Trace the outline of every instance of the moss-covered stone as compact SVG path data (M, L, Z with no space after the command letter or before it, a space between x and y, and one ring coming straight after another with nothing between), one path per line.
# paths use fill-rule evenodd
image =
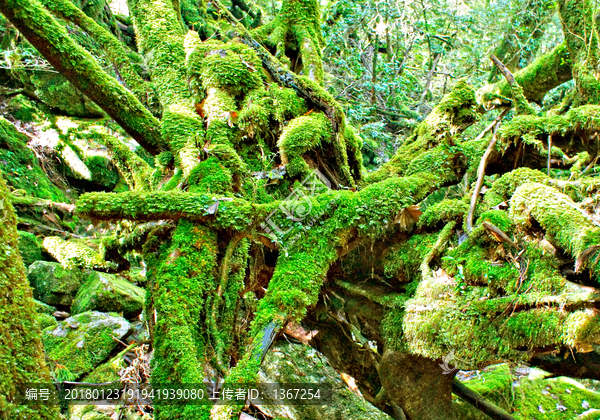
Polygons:
M523 367L516 368L516 372L505 364L491 366L465 380L464 384L507 411L516 419L522 420L531 419L549 420L597 419L598 412L594 413L600 405L600 394L586 388L578 381L566 377L546 378L548 374L542 370ZM461 419L470 420L488 420L487 416L469 406L465 403L457 399L456 403L457 408L461 414Z
M40 112L33 101L29 100L26 96L20 94L13 97L9 102L7 108L8 113L18 120L26 122L31 122L40 117Z
M123 313L124 317L130 319L141 313L145 297L145 290L134 285L122 278L115 275L93 271L86 277L85 281L81 286L71 305L71 314L77 314L88 311L115 312Z
M36 311L38 314L42 314L51 315L57 310L56 307L52 306L40 301L33 299L34 301Z
M62 202L67 201L63 192L50 182L48 178L41 168L37 159L32 151L27 148L28 138L17 130L13 125L0 116L0 171L7 180L8 184L14 189L23 190L30 196Z
M121 378L119 374L121 370L125 370L128 366L124 359L125 354L131 351L134 345L130 345L108 361L98 366L84 378L84 382L99 383L120 382Z
M33 262L42 260L42 256L41 247L36 237L32 233L23 231L18 231L19 237L19 251L21 254L23 262L27 268Z
M103 268L109 267L110 263L105 261L101 254L81 241L73 240L65 240L59 237L48 237L44 238L43 245L47 252L59 262L60 262L65 269L86 268L86 269Z
M44 347L49 358L60 364L77 378L81 377L85 374L90 372L107 358L113 350L121 344L116 340L121 340L129 333L131 326L125 319L114 315L91 311L79 314L64 320L57 327L44 330L43 335Z
M57 263L42 261L37 261L30 265L27 276L33 289L35 298L49 305L70 306L78 290L82 283L82 274L76 270L69 271L64 269L61 264Z
M329 419L347 419L386 420L392 418L370 404L360 396L350 390L335 370L330 366L325 357L309 346L288 343L284 340L275 344L272 350L268 352L257 377L261 383L317 383L329 386L332 390L332 402L324 406L312 405L294 406L282 404L276 401L265 398L265 405L261 405L261 410L272 417L277 417L298 420L322 418Z
M53 316L43 313L37 315L37 319L39 323L42 330L51 327L53 328L57 326L58 322Z

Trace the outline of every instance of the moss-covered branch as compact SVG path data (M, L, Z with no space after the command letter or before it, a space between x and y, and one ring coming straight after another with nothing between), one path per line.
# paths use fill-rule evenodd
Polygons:
M600 245L600 228L595 220L581 209L566 195L551 187L537 183L528 183L517 188L511 200L510 213L517 223L527 227L531 218L535 219L558 245L565 250L576 260L583 251L594 245Z
M417 158L440 144L445 144L451 146L459 142L459 135L469 126L477 121L480 117L473 88L463 81L458 81L454 87L416 128L411 136L403 143L394 156L377 171L369 175L366 182L375 182L390 176L401 176L406 173Z
M151 167L141 158L137 154L131 150L117 138L109 135L101 134L102 141L109 148L111 159L125 180L129 187L133 190L150 190L150 185Z
M150 153L156 154L164 149L158 121L151 114L134 96L115 79L106 74L93 57L70 38L65 28L57 22L38 0L0 0L0 10L37 50L65 77L116 121L141 145Z
M558 3L560 16L566 45L572 61L572 71L578 93L574 105L587 104L600 104L600 76L597 70L600 60L600 51L595 47L599 41L598 25L594 2L587 0L560 0Z
M153 85L142 79L130 58L137 54L127 49L122 42L111 33L85 14L83 11L67 0L42 0L41 2L49 9L58 16L77 25L94 39L101 46L107 57L113 64L117 73L124 81L135 96L143 103L151 109L157 105L152 86ZM138 56L138 61L142 60Z
M184 174L187 177L198 163L199 150L196 144L203 143L204 133L204 125L200 117L195 112L188 87L188 79L185 65L186 55L184 48L184 36L183 27L173 2L166 0L155 1L145 0L131 0L129 3L137 36L137 41L140 52L152 58L149 62L151 77L163 110L163 117L161 121L161 131Z
M161 244L157 254L150 262L148 276L151 280L152 305L156 313L156 323L154 329L152 368L151 382L157 384L175 383L196 384L205 383L207 378L203 368L206 363L206 343L199 325L205 302L205 293L216 288L213 272L217 263L216 256L218 247L216 234L207 228L195 225L191 221L182 220L178 224L171 241ZM188 420L209 419L210 406L188 405L181 407L170 405L155 404L155 415L157 419L169 419L178 418Z
M530 101L541 103L547 92L572 78L571 67L571 58L565 42L557 46L547 53L539 57L526 67L513 74L517 84L522 87L525 98ZM479 101L489 107L496 105L496 106L509 105L512 94L510 85L504 78L496 84L485 86L478 91L478 95Z

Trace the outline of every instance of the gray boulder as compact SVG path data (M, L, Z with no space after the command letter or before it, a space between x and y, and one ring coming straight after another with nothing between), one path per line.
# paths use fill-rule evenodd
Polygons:
M316 419L329 420L355 419L368 420L392 420L389 416L370 404L361 396L351 391L341 378L339 374L330 366L325 357L309 346L278 341L268 353L261 367L258 381L262 383L315 383L327 385L332 388L332 403L324 405L260 405L260 410L272 417L281 417L294 420ZM262 402L269 402L268 398L264 398Z

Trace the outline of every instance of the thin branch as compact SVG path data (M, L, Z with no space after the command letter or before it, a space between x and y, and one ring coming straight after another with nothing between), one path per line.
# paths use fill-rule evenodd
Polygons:
M478 170L478 177L476 185L472 194L471 201L466 223L467 233L470 233L473 227L473 220L475 208L480 190L483 184L483 183L487 161L497 141L497 131L505 114L508 110L504 110L494 122L494 130L492 138L483 156L482 156Z
M453 393L490 417L495 420L516 420L514 417L485 399L479 394L460 382L457 378L454 378L452 388Z

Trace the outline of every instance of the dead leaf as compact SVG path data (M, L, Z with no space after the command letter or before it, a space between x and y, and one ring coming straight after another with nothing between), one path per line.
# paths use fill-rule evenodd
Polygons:
M418 222L419 218L422 214L418 205L411 205L401 210L397 215L393 223L399 224L401 229L407 231L410 229Z
M206 211L206 214L210 214L213 215L217 213L219 205L219 201L218 200L216 201L210 205Z
M304 344L308 345L308 343L318 332L317 330L307 331L299 324L295 322L288 322L285 328L284 332L294 338L298 340Z
M351 391L356 394L360 396L362 396L356 384L356 383L355 379L351 376L343 372L340 374L343 380Z

